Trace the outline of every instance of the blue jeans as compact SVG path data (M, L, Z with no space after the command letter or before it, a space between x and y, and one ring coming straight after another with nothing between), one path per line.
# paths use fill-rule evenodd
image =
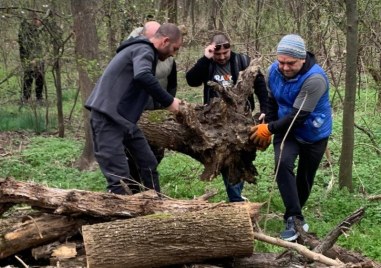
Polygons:
M221 171L221 172L225 186L227 195L229 200L229 202L243 202L244 200L241 195L243 189L244 183L245 182L240 182L234 185L229 183L229 181L226 170Z

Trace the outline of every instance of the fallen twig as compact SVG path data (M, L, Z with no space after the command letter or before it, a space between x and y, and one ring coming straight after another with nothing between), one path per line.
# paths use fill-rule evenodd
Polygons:
M332 259L325 256L319 253L310 250L304 246L300 244L285 241L278 238L273 238L275 237L268 236L262 233L254 232L254 237L257 241L258 240L282 247L296 250L297 252L306 257L309 259L328 265L333 266L337 266L342 265L342 261Z

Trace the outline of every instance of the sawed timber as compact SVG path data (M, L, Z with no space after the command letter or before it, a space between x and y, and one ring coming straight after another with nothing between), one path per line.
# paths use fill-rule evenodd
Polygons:
M128 267L132 268L157 267L177 264L196 263L209 259L224 257L250 256L253 252L253 244L254 236L250 216L245 208L239 207L231 207L222 209L206 210L179 214L175 215L167 214L152 215L125 220L119 220L115 221L83 226L82 231L87 259L87 267L108 268Z

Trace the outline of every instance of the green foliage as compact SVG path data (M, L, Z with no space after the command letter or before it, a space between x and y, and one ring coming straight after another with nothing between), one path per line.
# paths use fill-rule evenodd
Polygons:
M0 118L0 131L23 130L32 130L36 133L41 133L48 130L46 126L46 116L44 107L36 104L30 106L26 106L22 107L17 111L13 108L1 108L0 112L2 115ZM54 116L50 115L49 128L56 128L56 119Z
M31 138L31 142L26 149L21 152L19 155L0 160L1 171L0 169L0 177L4 177L11 176L19 180L28 181L45 184L51 187L66 189L72 189L70 188L98 191L104 190L104 181L103 176L99 170L95 171L81 172L75 167L75 161L78 159L81 152L83 143L77 140L38 136Z
M224 185L222 179L218 178L210 182L205 182L200 180L199 177L203 171L203 167L200 163L186 155L174 152L167 152L165 157L159 165L160 181L164 193L174 198L183 199L190 199L204 194L208 191L214 189L218 190L218 195L214 197L213 201L226 201L226 196L224 192Z
M203 86L197 87L190 87L187 83L185 79L185 73L183 72L179 72L178 75L178 91L176 95L179 98L185 100L190 103L194 103L201 104L203 103Z

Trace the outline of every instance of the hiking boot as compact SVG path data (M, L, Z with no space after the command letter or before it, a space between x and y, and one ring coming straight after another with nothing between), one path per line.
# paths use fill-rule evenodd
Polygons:
M294 241L298 238L299 234L296 230L295 227L295 218L293 217L289 217L285 223L285 230L280 233L281 240L282 239L286 241ZM305 232L308 232L309 227L308 224L303 221L302 222L302 227Z

